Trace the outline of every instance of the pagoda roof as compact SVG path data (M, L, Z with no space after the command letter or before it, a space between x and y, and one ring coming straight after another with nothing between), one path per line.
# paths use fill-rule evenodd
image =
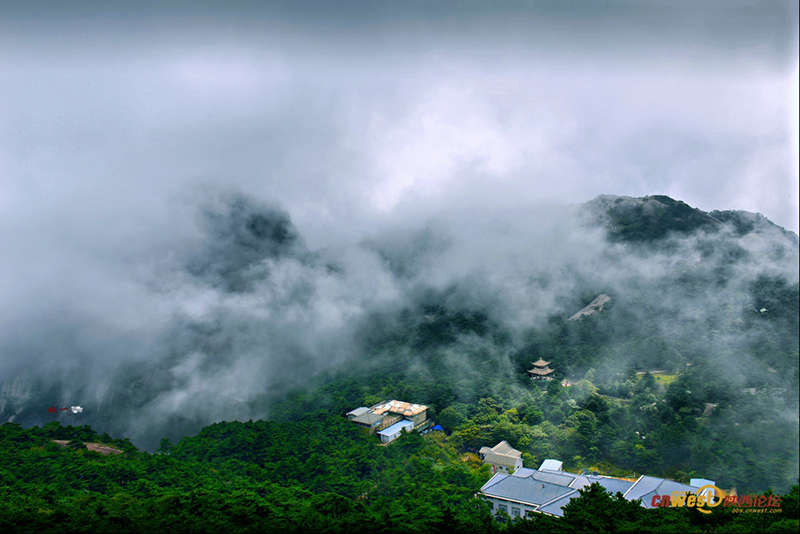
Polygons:
M532 362L532 366L533 365L537 367L545 367L551 363L551 362L546 361L541 358L535 362Z
M528 373L539 375L541 376L549 374L553 372L554 372L554 370L547 368L537 368L529 370L528 369Z

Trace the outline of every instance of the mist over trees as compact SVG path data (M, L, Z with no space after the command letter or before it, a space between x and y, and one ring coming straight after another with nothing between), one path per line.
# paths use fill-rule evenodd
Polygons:
M581 206L537 206L511 217L471 212L467 218L421 221L418 226L375 235L352 248L309 250L286 212L240 193L202 195L190 219L196 230L183 235L170 252L143 266L128 284L132 298L119 304L121 314L144 313L146 318L121 327L117 317L92 314L92 303L63 315L44 314L2 337L4 385L0 410L7 421L41 425L55 418L128 437L139 446L153 451L165 436L176 441L217 420L299 417L322 408L346 411L366 398L401 398L426 404L470 447L508 438L534 461L557 455L570 466L602 462L633 472L654 471L679 477L692 472L730 486L787 491L798 475L798 248L796 236L753 214L730 212L716 217L664 196L637 198L603 196ZM530 381L525 370L539 357L551 362L557 376L577 384L570 388L542 387ZM602 311L574 320L568 319L600 293L610 296ZM46 408L67 403L84 405L85 413L52 416ZM479 408L481 399L492 399L492 410ZM653 382L652 370L666 376Z

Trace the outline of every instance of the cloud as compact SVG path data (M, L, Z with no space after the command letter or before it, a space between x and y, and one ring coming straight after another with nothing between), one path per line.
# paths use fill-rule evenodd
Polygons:
M201 417L258 416L234 399L274 395L351 356L358 330L376 311L416 305L427 292L459 287L450 297L465 305L491 308L497 320L516 332L560 309L564 295L581 288L660 276L674 266L668 257L624 263L625 253L606 245L600 234L573 225L567 204L579 204L601 193L635 195L666 193L703 209L749 209L797 231L796 131L785 119L793 103L785 97L796 85L796 26L789 3L699 8L654 2L568 9L557 3L415 7L316 6L304 11L280 2L260 6L238 2L223 13L209 4L189 9L154 4L119 12L109 7L65 11L59 2L37 12L16 5L1 26L0 123L0 279L1 376L15 376L26 366L40 366L49 383L72 384L104 410L127 401L143 426L149 414L202 416L194 408L205 395L233 399ZM148 370L138 386L150 392L138 397L107 385L136 367Z

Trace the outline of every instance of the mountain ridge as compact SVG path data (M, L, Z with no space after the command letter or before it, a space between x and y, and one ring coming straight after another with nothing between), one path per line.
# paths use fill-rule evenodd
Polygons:
M764 215L741 210L715 210L708 212L695 208L680 200L676 200L666 195L650 195L642 197L634 197L604 194L582 204L580 209L589 224L599 224L606 229L611 239L616 241L641 242L664 238L671 233L689 234L699 230L710 233L726 229L739 237L752 233L760 235L779 234L798 245L798 235L774 223Z

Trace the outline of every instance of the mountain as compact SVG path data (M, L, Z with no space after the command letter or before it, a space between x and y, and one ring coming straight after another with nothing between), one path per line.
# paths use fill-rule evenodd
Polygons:
M790 243L798 244L798 235L772 223L764 215L735 210L705 212L664 195L656 195L637 198L611 195L601 195L581 206L583 214L591 224L605 226L610 239L617 241L640 242L663 238L671 234L689 235L696 232L711 233L731 231L739 238L749 234L766 235L781 235Z
M27 426L58 420L129 438L139 446L153 451L165 436L177 441L216 421L262 419L299 421L393 398L429 405L461 440L459 447L490 446L504 438L534 461L556 456L572 467L604 464L625 470L678 477L689 472L746 490L787 489L798 476L798 238L760 215L727 211L704 212L667 196L631 197L600 196L574 209L532 207L528 212L498 217L474 211L462 217L384 231L340 250L310 250L288 213L273 205L240 195L226 195L198 206L196 240L178 243L156 270L124 282L149 317L104 315L87 304L24 319L15 333L1 338L0 418ZM525 371L540 357L576 387L568 390L530 382ZM72 404L85 408L78 415L60 410Z
M742 237L748 234L766 235L779 234L796 245L798 244L798 235L775 224L763 215L739 210L730 210L722 211L714 210L708 214L721 222L726 226L733 231L738 237Z

